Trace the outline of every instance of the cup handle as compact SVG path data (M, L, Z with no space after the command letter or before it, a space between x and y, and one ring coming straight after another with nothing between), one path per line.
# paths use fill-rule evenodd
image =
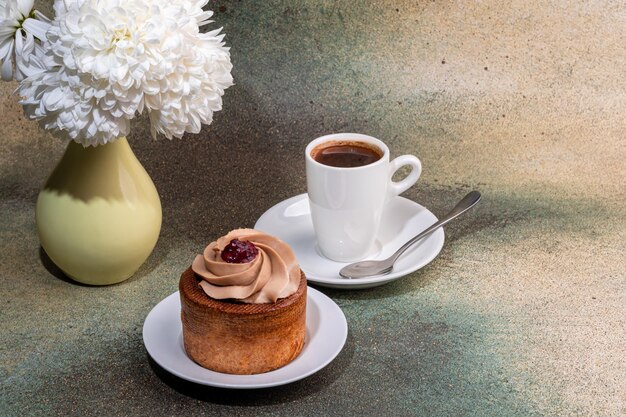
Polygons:
M407 190L409 188L414 185L421 175L422 169L421 163L419 159L412 155L403 155L396 158L390 162L390 181L389 188L391 196L396 196ZM392 180L394 173L403 166L411 166L412 168L410 173L403 180L396 182Z

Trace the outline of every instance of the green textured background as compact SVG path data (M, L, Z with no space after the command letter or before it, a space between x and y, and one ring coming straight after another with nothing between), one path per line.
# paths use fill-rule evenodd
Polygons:
M622 2L515 1L509 2L309 1L211 2L231 50L236 85L226 91L223 110L201 134L180 140L150 139L146 117L136 121L129 141L161 193L164 217L161 237L152 256L133 279L116 286L94 289L69 282L41 255L34 224L36 194L62 153L65 145L24 119L12 93L16 83L0 83L0 416L61 415L626 415L626 52L626 5ZM305 190L303 150L306 143L321 134L351 130L376 136L389 143L393 155L416 153L425 167L419 185L404 194L440 216L470 189L479 189L485 198L473 212L446 228L446 244L439 257L426 268L386 286L364 291L322 290L339 304L347 316L350 336L342 353L325 370L292 385L260 391L227 391L192 385L168 375L149 360L140 336L144 318L154 305L177 289L178 276L209 241L235 227L252 225L268 207Z

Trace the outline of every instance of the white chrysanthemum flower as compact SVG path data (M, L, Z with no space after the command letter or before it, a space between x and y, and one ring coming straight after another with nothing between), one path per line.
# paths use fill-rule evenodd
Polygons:
M50 24L50 20L37 11L33 10L34 0L0 0L0 50L1 76L2 80L9 81L14 79L19 81L41 69L40 57L44 54L40 42L45 40L45 34Z
M223 91L233 83L229 50L224 45L220 29L201 34L199 27L211 22L212 12L201 9L208 0L58 0L55 4L56 18L47 33L45 70L33 75L22 82L19 90L27 117L38 120L45 129L60 132L85 145L103 144L130 133L130 120L146 109L149 113L153 135L161 133L169 138L182 136L185 132L198 133L202 124L211 124L213 112L221 109Z

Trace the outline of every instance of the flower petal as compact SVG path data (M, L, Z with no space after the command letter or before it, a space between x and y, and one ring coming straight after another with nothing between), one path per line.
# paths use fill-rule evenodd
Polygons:
M38 10L34 10L34 15L36 20L39 20L43 22L48 23L50 24L52 21L51 19L44 15L39 11Z
M22 26L25 30L32 34L40 40L45 42L46 38L46 31L50 28L51 24L32 18L28 18L23 22Z
M0 42L4 40L4 39L13 38L15 34L16 30L16 26L13 26L12 23L5 20L0 20ZM9 22L7 23L5 25L5 22Z
M34 4L34 0L16 0L17 11L24 17L28 17L30 14L33 8Z
M3 41L0 41L0 59L5 59L6 56L10 55L9 50L10 52L11 46L15 41L12 37Z
M9 45L9 49L7 54L3 57L1 71L1 76L2 80L7 81L11 81L13 78L13 56L14 44L12 41Z

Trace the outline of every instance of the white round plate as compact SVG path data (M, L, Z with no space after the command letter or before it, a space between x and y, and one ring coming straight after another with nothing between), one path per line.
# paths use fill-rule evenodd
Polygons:
M334 301L315 289L308 287L307 293L305 346L296 359L283 367L266 373L253 375L235 375L216 372L204 368L195 363L187 356L183 346L180 313L181 309L179 292L174 293L164 299L152 309L145 319L143 330L144 344L149 354L157 364L169 372L183 379L199 384L224 388L246 389L272 387L287 384L309 376L323 368L335 358L344 346L347 336L347 321L342 311Z
M322 255L316 247L316 240L310 213L308 195L305 193L283 201L266 211L255 224L255 228L280 238L291 246L302 269L310 282L326 287L358 289L378 286L400 278L425 266L437 256L444 244L444 230L440 228L410 248L399 258L390 274L358 279L347 279L340 277L339 270L347 264L330 260ZM382 219L375 252L366 259L383 259L389 256L407 241L437 221L436 217L424 207L403 197L395 197L387 204Z

